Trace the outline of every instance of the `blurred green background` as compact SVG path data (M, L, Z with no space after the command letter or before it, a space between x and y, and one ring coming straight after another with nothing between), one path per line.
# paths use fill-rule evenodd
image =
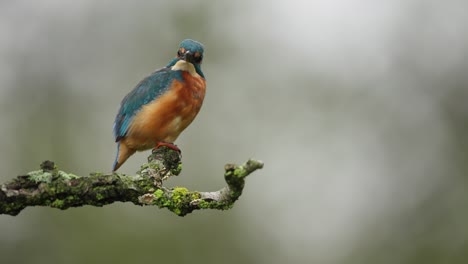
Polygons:
M224 163L240 163L251 157L265 161L265 168L249 176L243 196L230 211L198 211L181 219L166 210L119 203L99 208L86 207L63 211L47 208L28 208L16 217L0 216L0 263L368 263L468 263L468 4L464 1L401 0L393 1L347 0L287 1L48 1L0 1L0 181L4 182L17 175L36 169L45 158L56 161L61 169L83 175L93 171L109 172L115 155L112 125L120 100L147 74L167 64L176 52L178 43L185 38L193 38L205 44L206 53L203 68L208 84L204 106L196 120L176 142L183 151L184 168L182 175L165 184L205 191L217 190L224 185L222 174ZM133 174L147 158L147 152L133 156L120 171Z

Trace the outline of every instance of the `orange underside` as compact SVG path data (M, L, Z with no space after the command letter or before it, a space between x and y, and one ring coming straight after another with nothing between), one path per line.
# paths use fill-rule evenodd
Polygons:
M150 103L144 106L136 115L132 121L126 136L119 142L120 148L118 162L118 167L130 156L137 151L143 151L155 147L160 141L173 143L184 129L190 124L198 113L201 107L205 93L205 80L200 77L194 77L185 71L183 75L185 82L174 81L171 88L162 96Z

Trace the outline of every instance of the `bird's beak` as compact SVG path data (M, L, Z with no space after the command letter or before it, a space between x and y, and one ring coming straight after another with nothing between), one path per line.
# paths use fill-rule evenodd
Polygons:
M193 55L194 54L190 53L191 52L187 50L183 55L181 58L182 59L188 62L192 62L193 60Z

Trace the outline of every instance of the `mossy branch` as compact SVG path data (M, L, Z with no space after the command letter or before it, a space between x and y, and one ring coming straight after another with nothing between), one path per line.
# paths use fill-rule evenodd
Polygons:
M155 205L161 208L167 208L179 216L183 216L195 210L204 209L218 209L223 210L230 209L242 193L246 177L254 171L263 167L263 162L254 160L249 160L243 165L226 164L224 177L228 186L217 191L207 192L190 191L184 187L168 188L162 186L164 180L177 175L181 172L182 166L179 153L165 146L153 151L148 160L133 177L118 173L109 174L97 173L92 173L87 177L83 177L64 172L58 169L53 161L46 161L41 164L40 170L30 172L0 186L0 214L16 215L29 206L47 206L64 210L73 207L79 207L84 205L101 206L117 202L131 202L137 205Z

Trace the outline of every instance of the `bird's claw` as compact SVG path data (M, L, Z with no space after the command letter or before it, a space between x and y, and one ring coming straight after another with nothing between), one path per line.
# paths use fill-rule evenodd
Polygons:
M164 146L176 151L180 154L181 154L181 150L177 147L178 146L172 143L160 141L161 142L158 142L154 149L158 149L159 147Z

